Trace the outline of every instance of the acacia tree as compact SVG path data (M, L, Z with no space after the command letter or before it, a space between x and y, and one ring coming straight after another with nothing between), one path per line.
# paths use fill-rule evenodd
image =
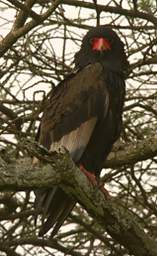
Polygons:
M157 139L156 135L157 123L157 84L157 46L156 29L157 25L156 10L156 1L151 0L127 1L111 1L41 0L9 0L5 1L0 0L0 12L1 39L0 44L1 67L0 72L1 83L0 100L0 187L0 247L1 255L98 255L137 255L142 256L157 255L156 239L157 235L156 179L157 157ZM115 144L112 152L105 163L101 178L111 195L109 200L103 197L100 191L92 187L76 168L65 152L51 155L35 143L33 143L42 112L46 103L46 96L51 89L69 73L73 71L73 55L78 49L82 38L88 29L99 24L110 24L124 42L130 65L127 75L127 92L124 111L124 124L120 140ZM76 198L82 206L77 205L56 237L52 239L48 233L43 239L38 237L39 226L43 224L38 220L35 226L34 196L32 190L39 187L50 188L54 184L59 184L68 193ZM37 170L32 170L31 159L35 154L44 164Z

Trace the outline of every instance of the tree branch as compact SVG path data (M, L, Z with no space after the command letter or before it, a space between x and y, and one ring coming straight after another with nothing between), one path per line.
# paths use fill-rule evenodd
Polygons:
M22 27L20 26L17 30L17 24L15 27L13 26L12 30L7 34L5 38L0 41L0 57L1 57L6 53L8 49L10 49L13 44L17 41L17 39L26 34L32 29L40 24L48 18L54 11L58 6L60 4L61 0L56 0L56 1L52 3L51 7L44 13L42 15L38 15L38 18L36 19L34 19L27 23L23 26Z
M99 10L101 13L102 11L107 12L118 14L135 18L139 18L152 22L156 27L157 25L157 18L151 14L144 12L137 11L135 10L130 10L119 7L115 7L107 5L102 5L100 4L96 7L100 9ZM78 7L78 6L81 7L90 9L94 9L95 11L95 4L89 2L74 0L63 0L63 4L70 5Z
M127 248L130 253L136 256L157 256L157 245L142 229L137 223L134 215L133 215L122 206L120 202L117 203L114 199L110 198L110 200L105 198L104 194L93 186L84 175L80 172L71 159L69 159L68 153L52 153L42 154L41 158L45 160L45 163L39 166L34 168L31 163L31 159L23 159L10 165L6 165L3 160L0 160L0 190L6 190L10 189L21 190L40 188L49 188L55 184L59 184L65 192L76 198L79 203L84 206L87 211L106 231L117 241L126 248ZM37 153L39 157L39 152L37 152ZM47 158L48 163L46 163Z
M5 247L4 246L4 245L0 243L0 249L2 248L6 248L2 250L6 252L8 251L6 249L12 246L27 245L31 245L33 244L35 246L47 247L55 249L63 253L64 253L64 255L78 256L82 256L82 254L74 250L69 246L65 246L60 243L55 239L53 237L53 240L43 239L34 237L31 237L27 238L20 238L13 241L8 242L7 240L5 243ZM20 256L18 255L14 254L10 254L12 256ZM9 256L9 254L7 255L8 256ZM53 253L52 255L54 255Z
M122 166L131 164L135 164L137 162L146 160L154 157L157 156L157 137L151 137L142 141L126 146L121 150L116 151L111 153L108 158L104 164L104 167L115 168Z
M27 0L25 3L25 4L18 2L20 1L14 0L7 0L15 6L20 9L20 11L14 23L13 28L16 29L17 29L23 26L25 22L28 17L29 16L33 18L34 20L38 20L39 22L40 18L40 15L39 15L33 11L31 9L33 5L34 5L36 1L34 0Z

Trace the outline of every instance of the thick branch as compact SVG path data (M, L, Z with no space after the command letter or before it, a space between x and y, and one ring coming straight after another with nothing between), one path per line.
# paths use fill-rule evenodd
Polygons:
M62 154L53 154L48 157L49 163L34 169L31 164L31 159L24 159L21 161L7 166L1 159L0 164L0 190L14 189L19 190L23 189L44 188L50 188L54 184L60 184L63 190L77 199L77 201L85 207L89 214L103 226L113 238L128 249L130 253L136 256L157 256L157 245L151 239L139 226L135 219L135 217L123 208L120 203L113 199L107 200L101 192L90 184L87 178L83 175L69 158L68 153Z
M134 164L137 162L146 160L154 157L157 156L157 137L151 137L149 138L144 140L137 143L136 142L132 145L126 146L122 149L124 150L119 150L116 152L112 152L109 156L107 160L104 164L105 167L108 167L113 168L122 166L130 164Z
M136 11L134 10L130 10L119 7L115 7L107 5L99 5L101 4L97 5L97 6L100 12L105 11L103 12L108 12L118 14L135 18L139 18L152 22L156 27L157 25L157 18L151 14L143 12ZM78 7L78 6L81 7L90 9L94 9L95 11L95 4L89 2L74 0L63 0L63 4L70 5Z
M21 27L23 26L25 22L28 17L29 16L36 20L40 19L40 15L39 15L33 11L31 9L33 5L36 1L34 0L27 0L24 4L16 0L7 0L11 3L18 8L22 9L21 10L18 15L15 21L14 26L14 30L16 27L16 29Z
M12 30L7 34L5 38L0 41L0 57L4 55L7 51L7 50L11 48L11 47L17 40L17 39L26 34L32 29L40 24L48 18L54 11L58 6L60 4L61 0L56 0L46 12L41 15L40 16L39 14L37 19L34 19L27 23L22 27L21 26L17 29L16 27L18 26L12 28Z

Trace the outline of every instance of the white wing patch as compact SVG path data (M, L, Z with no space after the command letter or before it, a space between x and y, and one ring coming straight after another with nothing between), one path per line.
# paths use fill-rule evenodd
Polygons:
M81 157L89 141L96 124L98 118L94 117L83 123L76 129L72 131L64 136L58 141L51 144L50 151L56 151L62 146L66 148L69 152L71 156L74 161L78 161Z

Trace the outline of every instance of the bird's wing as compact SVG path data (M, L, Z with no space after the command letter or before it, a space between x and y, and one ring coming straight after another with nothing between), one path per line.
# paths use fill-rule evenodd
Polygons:
M47 148L52 151L60 146L64 146L69 152L74 161L78 162L86 148L96 124L102 116L104 117L107 113L109 102L109 97L107 87L104 81L103 69L101 65L97 63L97 64L87 66L72 77L65 80L52 92L49 103L44 111L40 127L39 142ZM46 233L54 224L53 236L57 231L65 219L75 205L75 201L63 192L58 186L54 186L51 191L44 192L38 191L37 193L36 202L37 208L43 207L44 215L48 217L45 223L44 223L40 232L40 236Z
M103 73L103 69L101 65L97 63L97 64L88 66L80 71L73 77L65 80L58 86L52 92L49 102L44 112L41 123L39 142L47 148L50 149L52 142L56 142L60 140L64 136L75 130L81 126L84 130L84 125L88 126L87 130L89 130L88 120L92 125L91 119L95 118L99 118L99 116L103 116L107 112L109 99L107 86L105 86L104 77L102 74ZM78 133L80 133L80 129L78 129Z

